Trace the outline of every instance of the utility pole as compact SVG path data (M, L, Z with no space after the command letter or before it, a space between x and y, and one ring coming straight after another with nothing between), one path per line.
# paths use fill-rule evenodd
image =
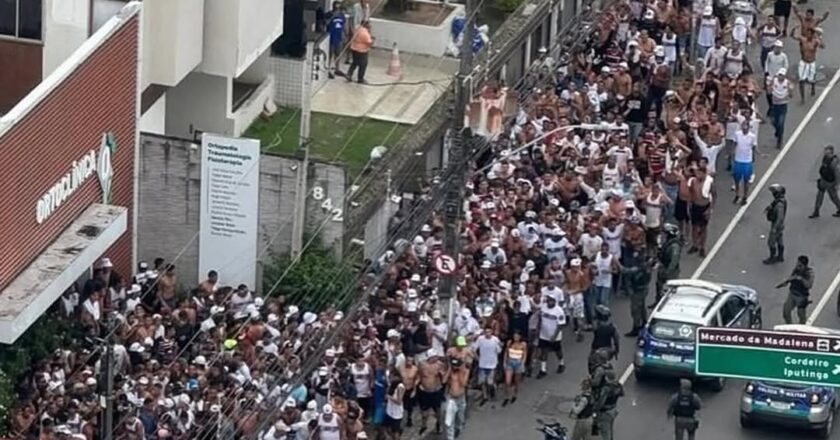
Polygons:
M100 379L103 386L103 397L101 404L103 410L102 427L101 425L102 432L101 439L106 440L112 440L114 431L113 423L114 417L114 403L115 399L114 390L114 346L115 320L113 312L109 312L107 316L108 337L104 342L106 344L104 358L100 360Z
M451 171L452 181L447 187L444 206L445 226L444 248L446 253L459 263L460 243L460 219L463 209L462 192L465 185L465 175L467 171L467 153L464 148L470 144L471 139L465 138L464 125L467 106L471 97L469 83L472 71L475 6L475 0L466 0L465 9L466 17L460 51L460 66L455 82L456 91L449 141L448 167ZM446 316L451 331L454 322L457 293L457 271L454 275L443 276L440 294L442 301L442 311Z
M291 248L292 258L298 257L302 250L306 216L306 202L308 190L307 186L310 150L309 146L312 87L315 46L313 42L307 42L306 51L303 66L301 96L301 116L299 132L299 145L304 153L302 164L298 168L296 178L296 193L293 217Z

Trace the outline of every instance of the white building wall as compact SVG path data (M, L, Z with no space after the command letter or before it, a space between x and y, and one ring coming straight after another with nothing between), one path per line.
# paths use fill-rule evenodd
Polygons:
M219 76L236 77L240 75L282 34L284 1L274 0L205 0L203 61L198 68L201 72Z
M238 37L239 45L237 55L235 76L241 75L256 59L260 57L283 32L284 1L272 0L240 0L235 3L239 6L238 21Z
M231 103L231 79L221 76L211 75L199 72L193 72L186 76L177 86L167 90L166 109L166 134L171 136L192 138L195 130L232 136L234 131L234 123L228 116Z
M141 132L148 133L158 134L162 135L166 133L166 115L167 97L165 93L159 98L156 103L145 112L140 119L139 129Z
M77 49L82 45L89 35L88 23L90 11L90 5L89 0L44 0L43 45L43 78L47 77ZM121 7L126 6L123 1Z
M126 1L116 0L93 0L91 15L91 33L95 32L122 9L126 5ZM65 0L57 0L61 2Z
M201 63L203 50L204 34L204 8L205 0L143 0L144 29L144 65L142 83L143 89L151 83L174 87L187 75Z

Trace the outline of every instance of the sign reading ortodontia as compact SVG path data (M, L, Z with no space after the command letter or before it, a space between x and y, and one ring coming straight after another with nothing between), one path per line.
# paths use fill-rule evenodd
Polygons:
M260 154L260 141L251 139L231 138L210 134L203 134L201 156L201 188L200 201L199 282L211 270L217 270L221 280L228 285L246 284L251 289L255 288L258 233Z
M800 383L812 385L840 386L840 337L817 334L771 331L713 328L699 328L697 334L695 369L698 375Z

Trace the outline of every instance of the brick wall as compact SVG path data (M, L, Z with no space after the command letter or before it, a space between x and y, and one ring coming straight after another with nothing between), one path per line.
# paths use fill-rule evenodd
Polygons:
M42 46L36 43L12 41L0 39L0 89L0 115L9 110L41 81L42 73Z
M141 261L151 261L158 256L175 262L181 285L186 288L193 287L203 275L198 273L200 194L200 146L188 140L143 133L140 142L140 190L138 233L138 254ZM296 168L301 165L298 159L263 154L260 163L259 243L258 249L263 258L272 254L286 254L290 251L296 184ZM311 197L307 204L306 226L313 233L320 225L319 236L323 245L339 250L343 235L343 222L332 221L336 214L321 209L321 205L327 197L335 207L343 207L346 184L345 169L339 166L312 162L309 175L310 195L314 186L321 186L325 198L316 202Z
M4 154L4 160L0 161L0 174L3 178L4 188L0 193L0 242L3 250L0 254L0 291L92 203L101 202L102 196L97 176L92 176L41 224L36 223L36 208L38 200L71 169L71 164L92 149L99 150L103 132L113 132L118 146L113 156L112 204L132 208L137 90L137 38L139 17L135 16L127 22L85 60L59 85L46 96L0 138L0 149ZM130 222L127 231L107 253L121 273L128 273L131 265L131 233L133 226Z

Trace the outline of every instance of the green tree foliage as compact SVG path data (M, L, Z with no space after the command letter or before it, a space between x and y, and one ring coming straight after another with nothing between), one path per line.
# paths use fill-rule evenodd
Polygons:
M354 291L350 294L346 291L348 287L355 284L358 271L353 265L345 262L337 261L330 250L310 248L304 252L299 262L296 263L271 293L272 296L285 295L289 304L296 304L304 310L320 310L330 305L335 305L342 308L348 304L352 298ZM263 288L267 291L273 287L292 263L293 259L289 256L275 256L264 266L263 279Z
M524 0L496 0L496 7L500 10L505 13L512 13L521 5Z

